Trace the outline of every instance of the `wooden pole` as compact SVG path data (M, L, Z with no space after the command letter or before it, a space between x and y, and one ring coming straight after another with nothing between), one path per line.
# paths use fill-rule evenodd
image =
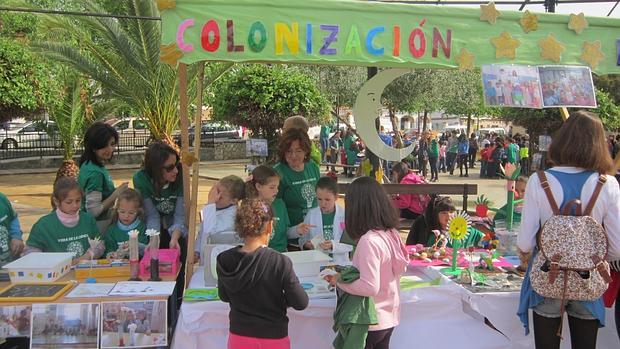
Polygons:
M180 108L179 112L181 136L181 155L189 153L189 140L188 131L189 127L188 122L188 106L187 83L187 65L183 63L179 63L178 71L179 83L179 92ZM189 167L184 163L182 163L183 187L184 202L186 213L186 224L188 224L188 210L190 202L190 184Z
M194 129L194 161L192 165L192 170L191 193L189 211L189 229L187 247L188 251L187 256L185 279L185 288L187 288L193 274L194 256L194 250L196 231L196 225L197 207L199 180L201 133L201 124L203 97L203 92L204 70L205 64L202 60L198 65L197 98L197 109L195 114Z
M561 106L560 111L563 121L566 121L569 117L569 113L566 107L562 107Z

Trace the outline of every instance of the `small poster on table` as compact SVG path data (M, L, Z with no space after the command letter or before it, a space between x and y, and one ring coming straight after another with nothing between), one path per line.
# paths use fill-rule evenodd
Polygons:
M542 66L538 68L540 75L544 108L553 107L573 107L596 108L597 105L591 71L589 67L577 66Z
M19 337L29 337L31 332L31 317L32 305L24 305L22 306L4 306L0 307L0 338Z
M542 108L539 74L536 67L513 65L482 65L482 71L483 87L485 101L486 105L493 106L515 107L526 108Z
M252 157L254 156L259 157L268 157L268 144L266 139L248 139L246 142L246 157Z
M168 341L167 334L167 301L163 300L151 300L147 301L123 302L102 302L102 327L101 348L130 348L165 347Z
M94 303L56 304L39 304L35 303L32 307L31 349L39 348L78 349L92 348L94 349L98 348L99 338L99 304Z

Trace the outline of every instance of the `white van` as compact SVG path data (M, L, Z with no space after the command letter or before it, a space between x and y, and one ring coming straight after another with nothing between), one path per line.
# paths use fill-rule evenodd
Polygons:
M466 133L467 131L467 126L465 125L449 125L444 128L444 133L451 132L456 130L458 134L462 133Z
M499 136L505 136L506 132L504 128L496 127L498 128L480 128L478 131L478 135L479 137L484 135L494 133Z

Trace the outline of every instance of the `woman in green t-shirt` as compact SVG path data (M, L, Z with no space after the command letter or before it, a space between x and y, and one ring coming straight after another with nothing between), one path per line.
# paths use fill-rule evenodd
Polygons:
M79 211L82 199L82 191L74 177L61 177L54 185L52 200L54 207L54 211L42 217L33 225L26 244L24 255L33 252L72 252L74 261L96 259L103 255L105 247L95 221L90 214Z
M409 233L406 241L406 245L412 245L421 244L425 246L431 246L436 242L436 237L440 234L445 234L450 217L456 210L451 198L447 197L434 197L427 207L425 214L418 217L414 222ZM484 235L483 233L473 228L469 228L469 233L463 242L463 247L476 246Z
M181 168L178 154L169 144L159 141L150 145L145 154L143 169L133 175L133 186L142 196L146 225L146 229L153 229L162 232L160 244L161 248L181 248L182 258L185 253L180 242L181 238L186 236L188 231L185 222L185 212Z
M280 177L279 188L277 196L283 200L287 210L291 226L295 226L302 222L309 209L317 206L315 187L317 182L320 177L320 171L318 165L310 160L311 143L307 133L298 129L288 129L280 138L278 146L278 154L279 162L273 167Z
M95 122L86 132L84 138L84 151L80 159L80 169L78 178L78 182L84 194L81 205L82 211L91 214L96 220L100 233L104 233L110 223L110 218L109 211L112 207L118 195L128 188L128 182L123 183L116 189L108 171L105 166L112 158L119 139L117 131L110 125L100 122Z

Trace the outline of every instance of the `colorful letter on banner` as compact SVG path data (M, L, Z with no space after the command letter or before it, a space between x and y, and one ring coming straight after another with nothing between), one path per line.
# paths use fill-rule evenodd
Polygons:
M162 48L173 44L185 53L178 61L188 64L204 60L239 62L304 63L413 68L459 68L457 53L464 49L471 53L475 68L489 64L514 64L535 66L550 64L542 56L538 41L551 36L566 49L556 65L582 65L591 64L581 59L584 43L600 42L599 56L603 58L591 69L598 74L620 74L620 59L617 33L620 32L620 18L586 17L588 25L578 35L569 28L569 15L536 13L537 29L526 34L520 24L523 12L499 9L500 14L494 23L481 19L481 8L461 8L454 6L424 6L399 3L340 0L271 0L268 5L254 0L175 0L176 7L161 10L162 26ZM514 56L496 58L496 49L490 40L504 33L520 44ZM220 45L221 34L225 29L227 45Z

